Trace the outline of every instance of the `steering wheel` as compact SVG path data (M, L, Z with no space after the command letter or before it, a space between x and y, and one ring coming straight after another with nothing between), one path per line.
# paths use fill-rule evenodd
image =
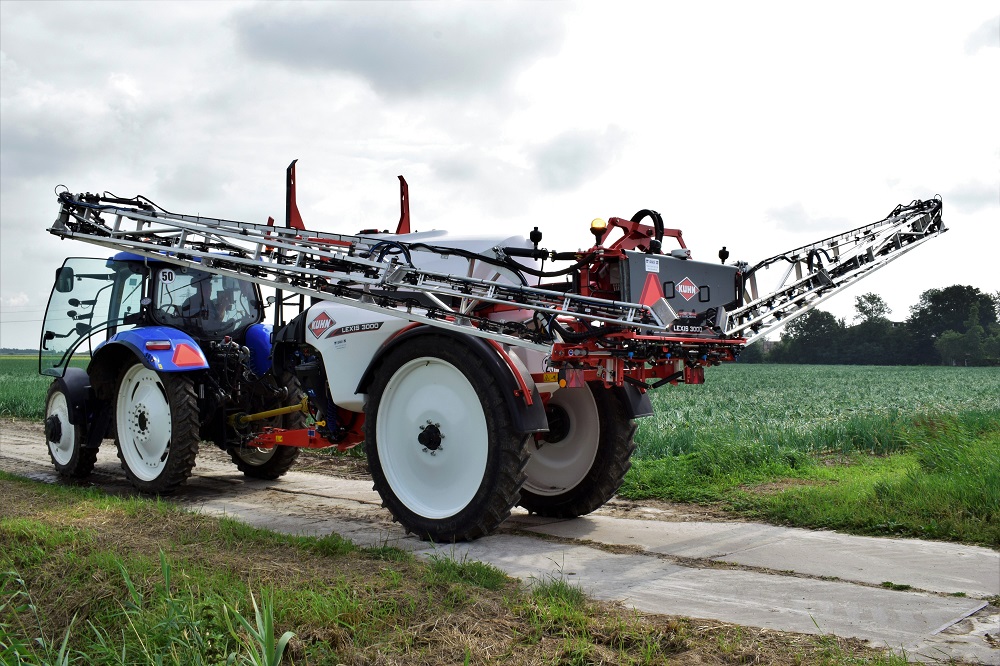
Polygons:
M228 335L236 330L238 326L239 322L235 320L230 321L221 323L217 330L218 333L224 335Z
M179 318L183 316L182 313L181 308L177 305L173 303L162 305L161 304L160 308L163 313L170 317L175 317Z

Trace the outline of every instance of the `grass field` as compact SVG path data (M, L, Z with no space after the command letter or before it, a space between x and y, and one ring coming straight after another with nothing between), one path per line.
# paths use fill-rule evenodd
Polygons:
M651 393L656 415L640 421L633 466L619 494L629 498L713 503L747 517L796 525L847 530L867 534L892 534L1000 545L1000 368L747 365L735 364L709 369L705 385L666 387ZM49 378L38 376L35 358L0 357L0 415L41 420Z

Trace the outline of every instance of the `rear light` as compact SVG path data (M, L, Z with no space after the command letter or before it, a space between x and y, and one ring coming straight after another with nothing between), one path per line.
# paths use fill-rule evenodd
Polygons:
M148 350L170 350L172 347L172 343L168 340L150 340L145 342L145 348Z

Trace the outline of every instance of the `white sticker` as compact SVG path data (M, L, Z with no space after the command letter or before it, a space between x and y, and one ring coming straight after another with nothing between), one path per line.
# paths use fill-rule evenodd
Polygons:
M647 272L659 273L659 262L658 258L654 257L645 257L645 268Z
M344 338L341 338L334 341L333 348L336 350L340 350L346 348L348 340Z
M169 269L164 269L160 271L160 278L161 282L166 283L172 283L175 278L175 274L173 270Z

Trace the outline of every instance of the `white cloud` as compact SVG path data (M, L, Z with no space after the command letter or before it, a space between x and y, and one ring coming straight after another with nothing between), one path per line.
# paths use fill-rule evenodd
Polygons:
M778 229L796 232L829 232L845 231L854 226L861 226L860 222L852 225L848 219L834 217L818 216L808 213L801 202L797 201L786 205L769 209L765 213L766 219L775 223Z
M472 92L496 90L534 58L557 51L562 33L559 5L536 3L526 12L527 5L491 3L470 4L448 3L371 3L325 3L292 5L264 4L238 12L234 19L240 46L248 55L301 72L330 70L355 74L364 78L383 96L395 98L426 94L467 95Z
M572 190L595 176L612 167L621 152L626 141L626 134L618 126L610 126L601 131L572 130L560 134L533 148L531 153L538 177L544 187L554 190Z
M23 307L29 304L31 300L27 294L23 292L16 292L0 299L0 305L7 307L14 308Z
M410 3L213 3L5 2L0 12L0 300L23 294L44 304L55 268L67 255L99 255L103 250L45 234L56 208L52 187L146 195L169 210L261 222L284 211L284 167L299 157L299 204L309 226L330 232L392 226L398 218L396 174L407 176L416 229L523 232L540 225L548 248L573 250L590 239L585 227L592 217L628 216L642 208L659 209L669 226L681 228L696 257L711 260L724 243L737 259L752 261L879 218L898 204L942 193L949 233L881 271L859 289L882 292L896 312L904 312L926 288L959 281L995 292L1000 286L988 263L966 259L976 248L999 244L995 202L1000 142L1000 90L993 83L1000 68L995 0L954 3L946 10L905 1L838 7L803 3ZM26 331L23 347L35 345L38 331Z
M950 206L954 206L960 213L972 213L993 208L1000 207L1000 181L989 184L976 180L970 180L959 184L944 193L943 198Z
M986 21L969 35L965 44L965 52L970 55L974 55L984 48L1000 48L1000 16L996 16Z

